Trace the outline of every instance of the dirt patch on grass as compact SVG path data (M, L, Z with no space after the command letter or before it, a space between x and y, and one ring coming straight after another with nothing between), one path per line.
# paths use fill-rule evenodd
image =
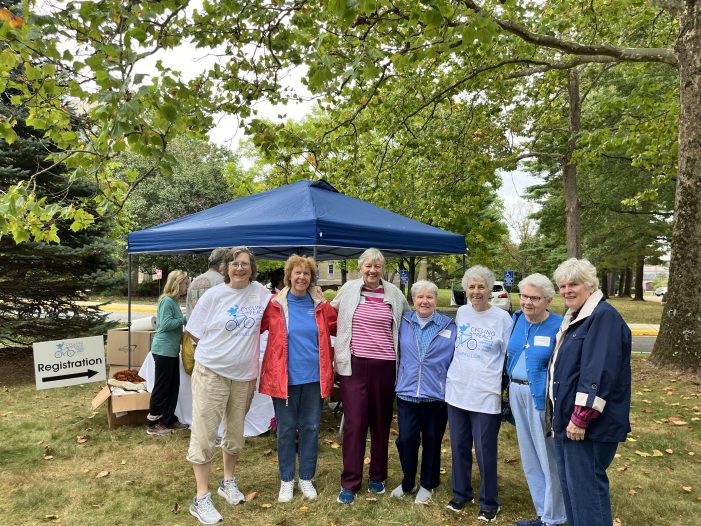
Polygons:
M0 349L0 386L7 386L18 385L35 382L33 354L31 349Z
M647 357L633 357L634 363L632 370L632 379L634 384L651 383L655 384L662 383L666 381L675 381L683 379L701 387L701 373L678 370L672 368L660 367L651 363Z

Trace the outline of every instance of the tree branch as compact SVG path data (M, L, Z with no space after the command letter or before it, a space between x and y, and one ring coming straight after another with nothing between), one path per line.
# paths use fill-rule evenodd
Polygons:
M666 48L623 48L607 45L586 45L552 36L532 32L524 26L510 21L500 19L484 11L480 5L471 0L461 0L464 5L476 12L482 12L491 18L504 30L527 42L540 46L559 50L566 53L579 56L604 56L611 57L620 62L653 62L669 64L678 67L678 58L672 49ZM673 0L669 0L669 3L678 3Z

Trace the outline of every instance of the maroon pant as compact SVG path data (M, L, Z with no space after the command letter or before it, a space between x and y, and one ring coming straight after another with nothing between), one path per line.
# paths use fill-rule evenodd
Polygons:
M387 477L389 432L392 418L396 369L396 361L354 357L351 357L352 375L340 377L340 390L344 416L343 439L343 471L341 477L341 486L354 492L358 492L361 486L363 473L367 432L369 427L371 439L371 448L369 478L373 481L385 481Z

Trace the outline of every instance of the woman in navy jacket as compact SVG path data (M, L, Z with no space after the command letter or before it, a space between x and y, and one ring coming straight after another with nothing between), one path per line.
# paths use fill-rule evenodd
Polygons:
M416 493L415 504L427 504L434 490L439 484L441 444L447 422L447 407L444 400L447 371L454 352L456 333L455 320L436 312L438 289L432 282L421 280L412 285L411 293L416 311L403 315L399 332L399 368L396 386L399 435L396 443L403 472L403 482L392 491L392 497L400 498L407 494ZM422 444L422 459L419 486L415 482L418 460L418 449Z
M619 313L605 301L598 285L595 267L585 259L572 258L560 264L553 275L568 309L557 336L556 346L549 363L546 408L555 438L556 458L569 526L610 526L612 519L608 481L606 470L613 459L619 442L625 441L630 428L629 418L631 389L631 332Z

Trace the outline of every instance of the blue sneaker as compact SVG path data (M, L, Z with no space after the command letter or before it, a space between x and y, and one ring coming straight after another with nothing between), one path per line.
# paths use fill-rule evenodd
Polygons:
M355 493L351 490L345 488L341 488L337 498L337 502L341 504L348 505L353 504L355 497Z
M369 481L368 486L368 492L376 494L381 494L385 493L385 482L383 481Z

